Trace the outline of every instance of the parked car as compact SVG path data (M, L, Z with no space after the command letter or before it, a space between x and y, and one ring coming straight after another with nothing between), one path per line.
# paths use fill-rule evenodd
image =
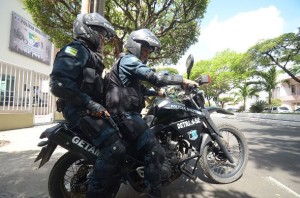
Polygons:
M275 113L290 113L292 112L289 108L282 106L278 107L271 107L271 111L268 107L266 108L265 108L263 112L270 113L268 112Z
M240 110L236 108L229 108L226 110L233 112L238 112Z
M298 108L293 112L297 113L300 113L300 108Z

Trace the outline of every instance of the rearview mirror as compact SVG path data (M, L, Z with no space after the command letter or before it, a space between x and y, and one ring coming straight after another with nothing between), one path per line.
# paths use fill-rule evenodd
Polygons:
M194 58L192 54L190 54L187 59L186 62L187 76L188 80L189 79L191 70L194 64Z

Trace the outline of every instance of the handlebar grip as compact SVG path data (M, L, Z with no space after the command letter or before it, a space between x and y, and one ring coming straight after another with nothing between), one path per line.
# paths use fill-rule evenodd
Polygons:
M192 89L197 87L197 85L193 84L189 84L188 87L189 90L193 90Z

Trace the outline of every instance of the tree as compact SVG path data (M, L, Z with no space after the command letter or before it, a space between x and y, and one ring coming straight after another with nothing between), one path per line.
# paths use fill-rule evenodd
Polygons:
M200 22L206 9L209 0L164 0L137 0L133 1L129 0L113 0L105 2L105 16L112 24L116 28L117 36L111 43L114 47L114 54L112 48L105 51L105 55L110 54L116 57L123 49L124 41L128 34L134 30L142 28L147 28L153 31L161 41L163 47L160 53L152 57L152 62L157 63L159 61L165 63L176 63L189 47L196 42L200 32ZM81 5L81 0L23 0L26 8L32 16L35 23L40 29L50 36L50 40L55 43L56 47L60 47L72 40L72 28L73 22L76 16L80 11Z
M227 96L225 97L221 97L220 96L219 101L221 105L221 108L224 108L224 106L226 103L233 102L234 104L235 98Z
M174 68L166 67L161 67L163 68L158 68L157 67L156 72L163 71L168 71L168 73L173 74L179 74L178 70Z
M243 60L244 55L229 50L225 50L219 53L218 53L210 60L201 60L197 62L192 70L191 79L195 79L199 76L205 74L209 74L211 78L212 82L207 85L201 86L205 94L205 96L208 101L210 106L210 100L213 99L218 106L219 100L219 96L229 91L239 82L246 77L247 66L244 64Z
M292 78L297 82L300 83L300 79L298 79L295 75L300 72L300 65L299 67L300 59L300 30L297 34L293 33L287 33L280 36L276 38L272 39L265 40L258 43L247 51L250 56L250 59L252 59L255 66L263 66L267 67L274 66L281 68L285 72ZM292 65L291 69L289 67Z
M242 109L240 110L245 111L246 105L246 101L248 97L257 96L258 96L258 92L259 90L255 87L250 84L252 83L247 82L243 82L245 83L242 83L235 87L237 90L238 91L234 92L235 95L242 99L243 103Z
M277 80L278 73L276 70L276 66L273 65L268 71L258 71L254 74L259 77L260 77L260 80L255 83L259 85L260 85L262 89L268 93L268 104L271 105L272 95L272 91L277 87L275 86L279 83Z
M282 105L282 101L278 98L273 98L275 99L271 99L271 105L276 107L277 106L281 106Z

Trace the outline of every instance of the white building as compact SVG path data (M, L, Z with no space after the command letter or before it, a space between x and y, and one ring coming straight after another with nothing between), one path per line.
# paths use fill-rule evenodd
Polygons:
M0 51L0 124L0 130L30 126L37 123L46 122L52 122L54 114L54 99L49 92L48 80L52 67L54 55L54 45L49 41L47 36L39 28L35 26L30 15L25 10L22 0L10 0L8 1L3 1L0 7L1 16L0 21L1 27L0 36L1 40Z
M300 107L300 84L293 79L289 76L286 74L282 74L284 75L279 76L279 80L282 81L280 84L278 84L273 92L273 98L277 98L281 100L282 104L282 106L286 106L287 107L291 110L294 110ZM300 75L299 73L296 77L299 79L300 79ZM289 83L284 82L286 79Z

